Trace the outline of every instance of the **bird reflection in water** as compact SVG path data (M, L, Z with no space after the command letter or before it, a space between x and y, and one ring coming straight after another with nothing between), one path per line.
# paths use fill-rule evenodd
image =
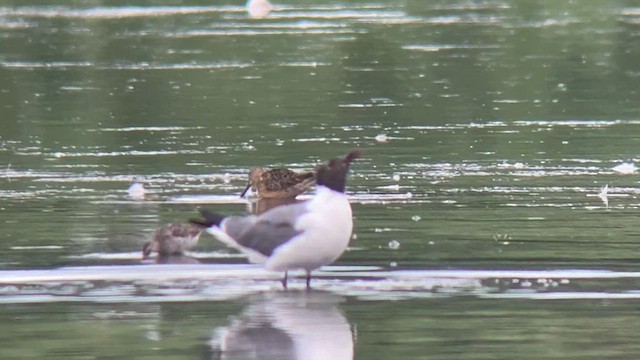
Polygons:
M274 199L264 198L262 199L258 199L248 202L247 206L250 213L257 215L259 215L271 209L279 206L291 204L296 203L302 200L297 200L293 198L285 199Z
M200 264L201 262L196 258L191 256L185 255L168 255L166 256L159 256L154 259L156 264Z
M251 299L251 304L239 315L231 318L228 326L215 329L209 343L206 359L221 359L306 360L325 359L340 360L353 359L354 352L353 333L350 325L336 305L345 299L332 293L316 291L304 292L278 292L259 295Z

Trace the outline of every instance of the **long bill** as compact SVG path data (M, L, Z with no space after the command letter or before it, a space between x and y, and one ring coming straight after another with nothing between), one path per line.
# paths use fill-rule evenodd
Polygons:
M251 187L251 182L249 182L243 191L240 196L241 198L245 197L245 195Z

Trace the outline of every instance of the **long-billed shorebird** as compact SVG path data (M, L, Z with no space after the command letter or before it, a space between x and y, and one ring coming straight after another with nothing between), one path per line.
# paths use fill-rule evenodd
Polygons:
M314 185L316 175L312 172L305 172L299 173L288 169L280 168L273 169L257 168L253 168L250 172L247 186L241 194L241 198L245 196L249 189L256 190L258 198L269 199L292 199L306 191Z
M148 258L152 252L157 252L159 256L163 256L180 255L197 244L200 235L205 229L203 225L189 224L170 224L157 229L153 234L151 240L144 243L142 250L143 258Z
M317 168L315 176L316 180L316 192L313 198L303 202L275 207L258 216L254 215L242 216L227 216L204 210L200 211L205 220L190 220L195 224L207 227L207 231L226 244L242 251L248 255L251 262L262 263L267 270L285 272L282 284L286 289L288 269L304 269L306 273L306 286L310 289L311 271L333 262L345 251L351 237L353 225L352 212L348 197L344 194L349 166L353 160L361 156L361 152L357 149L342 158L335 158Z

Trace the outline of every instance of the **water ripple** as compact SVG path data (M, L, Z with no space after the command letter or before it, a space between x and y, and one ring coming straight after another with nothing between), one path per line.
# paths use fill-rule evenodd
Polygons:
M112 7L99 7L84 9L80 9L56 6L36 7L22 7L0 7L0 16L33 17L53 18L57 17L68 18L78 18L111 19L137 17L150 17L178 15L208 13L215 12L245 11L243 7L198 6L174 6L176 7L162 6L138 7L134 6Z
M280 274L268 272L254 265L182 265L111 266L71 267L48 270L26 270L0 271L0 303L34 303L68 301L78 302L157 302L230 300L240 296L268 291L282 291L278 280ZM640 272L621 272L605 270L570 269L566 270L409 270L389 271L374 267L340 267L328 266L314 273L313 288L363 300L401 300L417 298L460 296L476 296L482 298L522 298L536 300L567 299L639 299L640 293L635 287L640 278ZM295 277L301 277L304 272L290 272L292 290L305 285ZM591 290L595 286L602 287L597 291Z

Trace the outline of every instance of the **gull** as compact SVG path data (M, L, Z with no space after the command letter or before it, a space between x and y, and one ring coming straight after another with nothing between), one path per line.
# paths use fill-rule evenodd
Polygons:
M259 215L237 216L227 216L205 210L200 210L204 220L190 220L193 223L207 227L207 231L222 242L247 254L250 262L263 264L266 269L272 271L284 271L282 285L286 290L288 270L301 269L306 270L306 287L310 290L311 272L320 267L334 262L345 250L351 237L353 227L352 210L345 192L347 174L352 161L361 156L361 151L355 150L343 157L335 158L316 168L316 193L312 199L302 202L275 207Z

